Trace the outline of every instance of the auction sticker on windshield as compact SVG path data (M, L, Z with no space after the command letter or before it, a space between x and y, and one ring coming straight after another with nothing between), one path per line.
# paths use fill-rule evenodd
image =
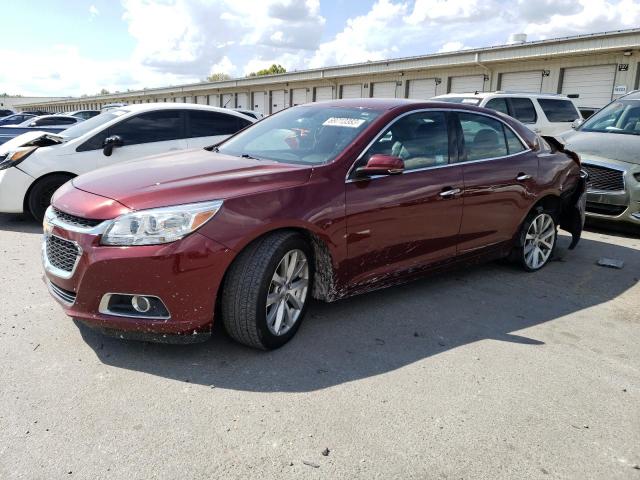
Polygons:
M330 117L321 125L326 126L333 126L353 128L358 128L366 122L364 119L350 118Z

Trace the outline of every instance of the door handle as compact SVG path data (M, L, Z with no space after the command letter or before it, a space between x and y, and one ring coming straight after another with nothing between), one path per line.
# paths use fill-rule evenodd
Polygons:
M449 198L461 193L461 189L457 188L447 187L439 194L440 197L445 198Z
M518 174L518 175L516 178L517 181L522 182L528 180L532 178L532 176L522 172Z

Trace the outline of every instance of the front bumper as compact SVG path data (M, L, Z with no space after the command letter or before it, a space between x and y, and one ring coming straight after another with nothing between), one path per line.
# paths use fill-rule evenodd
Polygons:
M208 338L213 322L217 294L225 272L233 257L232 251L220 244L201 235L196 232L178 241L169 244L148 246L114 247L100 245L100 234L91 234L69 230L54 224L45 235L52 235L76 244L80 253L72 271L60 272L48 262L46 249L42 248L46 280L51 294L61 305L67 315L107 334L128 338L185 343ZM169 312L169 319L150 319L100 313L100 303L104 295L109 293L120 293L155 296L162 300Z
M0 212L5 213L22 213L23 211L25 196L30 186L34 180L34 178L15 167L11 167L0 171Z
M587 208L586 213L588 218L614 222L618 222L640 226L640 183L635 177L640 170L636 165L630 164L625 165L620 162L614 164L610 164L601 161L585 160L583 163L587 165L591 164L599 167L603 167L618 170L622 173L624 185L624 190L612 191L601 190L590 188L587 191Z

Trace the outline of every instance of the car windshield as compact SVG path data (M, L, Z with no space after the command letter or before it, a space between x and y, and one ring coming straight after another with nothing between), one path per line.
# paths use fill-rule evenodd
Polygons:
M61 134L66 140L77 138L94 129L124 114L128 113L128 110L109 110L77 124L63 131Z
M597 132L636 135L640 135L640 99L627 99L613 102L596 113L587 120L579 129L580 131L591 132Z
M320 107L311 105L294 107L263 120L222 144L216 151L233 156L270 160L285 163L310 164L314 165L328 163L334 159L376 118L380 115L380 111L364 108Z
M459 103L475 105L479 105L481 99L473 97L444 97L440 98L437 98L433 100L446 102L451 103Z

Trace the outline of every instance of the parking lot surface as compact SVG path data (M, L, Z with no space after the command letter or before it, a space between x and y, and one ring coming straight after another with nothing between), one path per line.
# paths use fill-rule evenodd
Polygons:
M160 345L107 338L75 325L47 293L40 264L40 225L21 216L0 214L0 479L330 478L511 479L519 478L640 479L640 237L589 230L576 251L565 251L570 238L562 235L558 259L536 274L526 274L512 266L496 262L329 304L314 302L296 338L280 350L261 353L233 343L221 331L208 343L185 346ZM623 270L606 268L595 264L602 256L625 261Z

